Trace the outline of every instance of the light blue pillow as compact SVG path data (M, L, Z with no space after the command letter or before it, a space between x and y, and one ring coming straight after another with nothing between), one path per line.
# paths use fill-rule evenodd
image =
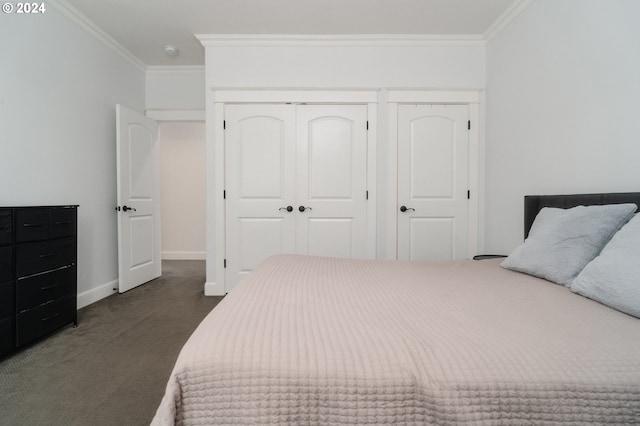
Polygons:
M554 209L547 211L542 210L534 222L531 233L524 243L513 251L501 264L504 268L536 276L560 284L569 286L573 280L591 260L595 258L618 230L633 216L637 206L630 203L603 205L579 206L559 212Z
M543 207L540 211L536 216L532 225L529 232L529 237L536 233L539 228L543 229L548 226L548 222L553 220L563 215L566 211L566 209L559 208Z
M636 214L629 222L618 231L598 256L588 264L574 280L571 285L572 291L597 301L603 304L636 317L640 318L640 214Z

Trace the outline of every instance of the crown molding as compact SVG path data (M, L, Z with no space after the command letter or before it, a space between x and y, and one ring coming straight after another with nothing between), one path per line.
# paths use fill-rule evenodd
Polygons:
M520 0L515 2L502 13L485 32L482 37L485 43L488 43L507 27L534 1L532 0Z
M252 47L259 46L377 46L381 47L410 46L484 46L484 41L482 35L418 35L396 34L340 35L304 35L282 34L196 34L195 36L203 46L248 46Z
M48 0L48 3L83 30L92 36L126 60L140 71L145 72L147 67L143 62L123 46L105 32L87 17L71 5L65 0Z
M449 35L395 34L311 35L285 34L194 34L203 46L244 46L249 47L272 46L339 46L346 47L350 46L359 47L438 46L484 46L501 32L535 0L518 0L502 13L482 35ZM48 3L82 29L119 55L139 70L146 73L167 73L171 72L190 73L199 73L204 71L204 66L200 65L172 66L148 66L132 53L65 0L48 0Z

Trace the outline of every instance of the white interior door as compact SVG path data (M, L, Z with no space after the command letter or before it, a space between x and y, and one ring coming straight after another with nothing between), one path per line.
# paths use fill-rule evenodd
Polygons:
M156 122L121 105L116 105L116 116L117 138L116 142L117 156L118 251L119 273L119 292L123 292L161 276L160 239L159 162L157 136L158 126Z
M230 291L241 278L250 272L263 260L273 254L292 253L351 258L366 258L367 249L367 136L366 132L367 106L346 105L225 105L225 214L226 290Z
M464 105L399 105L398 113L398 260L446 260L467 258L468 184L468 107Z
M225 196L226 208L226 288L229 292L238 280L251 271L265 258L277 253L295 253L295 135L295 105L227 105L225 109L225 146L226 168Z
M300 105L297 109L297 157L296 192L297 210L296 247L299 254L348 258L366 258L367 238L367 107L360 105Z

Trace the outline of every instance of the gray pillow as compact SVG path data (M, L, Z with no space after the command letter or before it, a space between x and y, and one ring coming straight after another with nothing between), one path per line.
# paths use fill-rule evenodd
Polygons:
M532 225L529 232L529 237L536 233L539 228L543 228L548 226L548 222L553 220L558 217L562 216L566 211L566 209L559 208L544 207L540 211L536 216Z
M571 290L577 293L597 301L615 309L640 318L640 214L636 214L628 223L619 230L596 258L587 265L571 284Z
M560 214L552 209L536 218L532 227L533 231L522 245L515 249L501 264L504 268L533 275L560 284L569 286L573 280L588 263L597 256L611 238L633 215L638 206L630 204L580 206L565 210Z

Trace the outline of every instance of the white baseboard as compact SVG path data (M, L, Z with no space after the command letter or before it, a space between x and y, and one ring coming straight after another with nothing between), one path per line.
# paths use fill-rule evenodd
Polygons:
M206 251L163 251L161 254L161 259L164 260L206 260Z
M98 301L111 295L118 292L119 280L115 280L100 286L84 292L77 294L77 308L80 309Z
M225 289L223 285L220 285L214 282L206 282L204 286L204 292L205 296L223 296L226 294Z

